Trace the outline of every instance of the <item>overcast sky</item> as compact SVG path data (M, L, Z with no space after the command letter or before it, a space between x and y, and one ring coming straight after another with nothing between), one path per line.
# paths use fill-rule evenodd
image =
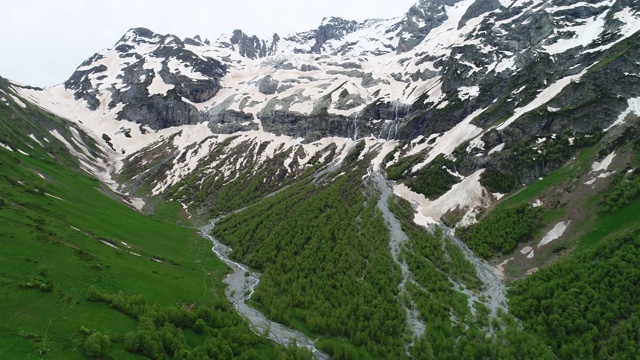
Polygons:
M135 27L146 27L160 34L173 34L182 38L197 35L214 41L221 34L230 33L235 29L241 29L246 33L268 39L274 32L280 35L317 28L323 17L337 16L352 20L401 17L417 0L227 0L223 1L183 0L0 0L1 17L0 22L0 76L25 84L36 86L51 86L65 81L82 61L101 49L110 47L129 29Z

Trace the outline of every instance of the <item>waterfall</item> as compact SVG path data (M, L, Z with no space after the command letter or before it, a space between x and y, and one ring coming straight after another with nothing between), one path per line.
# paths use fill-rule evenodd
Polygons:
M357 120L359 112L355 112L354 117L353 126L354 124L354 132L353 139L354 141L357 140L358 135Z

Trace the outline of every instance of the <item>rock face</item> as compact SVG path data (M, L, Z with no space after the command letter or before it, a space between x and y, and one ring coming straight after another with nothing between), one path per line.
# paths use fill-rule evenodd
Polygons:
M109 99L108 107L112 109L121 104L122 109L117 113L117 118L130 120L157 129L199 122L202 118L198 109L191 104L204 102L215 96L221 87L220 80L226 73L226 66L216 59L199 57L188 48L207 45L195 39L189 39L189 45L172 35L160 35L144 28L137 28L129 31L115 44L114 48L95 55L82 64L64 85L68 89L74 91L75 98L85 100L89 109L96 110L101 104L100 98L107 94ZM116 77L111 76L115 71Z
M357 22L334 17L324 19L317 29L264 40L238 30L211 43L197 36L183 40L171 35L161 35L144 28L131 29L112 48L99 52L84 62L64 85L91 110L113 113L116 119L133 121L156 130L207 121L213 131L225 134L259 129L277 134L314 140L329 136L352 138L371 136L384 139L411 140L415 137L446 133L472 114L469 125L484 129L518 114L509 126L500 127L496 138L515 144L539 132L581 132L594 125L601 128L609 126L636 95L631 89L637 89L637 64L623 59L636 54L639 6L631 0L576 2L563 0L515 2L506 7L501 0L420 0L402 18Z
M459 0L421 0L410 8L402 22L398 24L399 30L399 39L397 49L398 53L406 52L412 49L423 41L430 31L444 23L448 18L447 12L444 6L454 6Z
M268 44L263 40L260 40L256 35L248 36L238 29L234 31L229 43L237 46L238 52L241 55L247 58L252 59L263 58L267 56L275 55L278 42L280 38L277 34L273 35L272 41Z

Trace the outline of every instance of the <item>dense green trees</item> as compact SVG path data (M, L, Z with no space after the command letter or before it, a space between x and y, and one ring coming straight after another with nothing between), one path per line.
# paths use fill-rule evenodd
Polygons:
M469 248L478 255L484 258L489 258L495 255L512 253L520 242L524 242L531 239L539 222L540 208L533 208L530 204L525 204L520 206L512 208L498 208L480 222L465 228L461 228L457 229L458 236L466 241Z
M293 346L288 348L276 345L252 332L245 321L233 311L225 300L219 299L207 306L182 307L174 306L163 307L155 304L149 304L143 296L131 295L121 292L114 294L101 293L91 285L87 292L88 301L103 302L115 309L137 320L137 325L134 331L130 331L118 340L122 342L124 349L132 353L140 354L151 359L230 359L234 358L255 359L279 358L286 359L311 359L312 354L304 349ZM85 355L98 358L107 356L111 342L109 337L96 331L85 339L84 346ZM187 334L190 330L199 335L199 344L193 344L193 338L187 341Z
M406 184L414 191L420 193L433 200L451 189L452 186L461 180L450 172L455 169L455 163L451 160L447 159L444 155L438 155L430 164L416 173L414 177L409 180Z
M604 195L602 207L602 211L606 213L615 213L621 208L629 204L640 197L640 169L635 169L637 170L630 171L616 175L616 176L611 185L607 190Z
M412 172L411 168L424 160L424 155L418 154L405 157L394 164L386 168L386 177L390 180L402 180L414 191L422 194L431 199L436 198L450 190L453 184L457 183L460 179L451 173L455 167L454 161L448 159L443 155L438 156L425 167L414 173ZM392 159L384 159L389 161Z
M376 205L377 199L376 193L361 181L366 171L351 162L357 159L355 155L348 158L343 171L313 183L311 179L295 185L249 208L218 221L213 231L215 236L232 247L234 258L262 272L261 282L251 301L273 319L312 334L347 340L372 355L385 358L404 358L405 314L396 298L401 273L388 252L389 232ZM324 342L318 346L338 357L353 352L337 342Z
M640 302L640 237L640 230L636 230L631 233L603 243L566 258L554 265L542 269L524 280L515 283L509 293L512 312L521 319L525 327L542 337L545 341L561 359L586 359L601 358L630 359L637 358L640 353Z
M553 355L539 337L520 329L514 318L506 314L499 314L491 320L488 307L477 301L472 305L476 313L471 310L468 297L458 290L463 287L477 291L483 286L477 275L474 267L464 256L461 250L437 228L432 234L413 222L413 211L409 203L400 199L391 199L389 205L401 224L409 239L403 253L415 281L408 284L406 293L402 296L405 303L413 303L420 312L420 318L426 326L425 334L416 341L410 351L413 357L419 359L554 359Z

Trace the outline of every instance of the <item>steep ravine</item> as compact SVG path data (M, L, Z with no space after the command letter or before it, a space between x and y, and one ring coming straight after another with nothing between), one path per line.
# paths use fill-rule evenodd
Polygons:
M469 297L469 303L472 304L474 300L483 303L487 306L490 311L491 318L497 317L498 311L500 308L504 313L508 313L508 308L506 296L506 290L503 282L496 274L494 268L485 261L479 258L458 238L454 236L452 230L441 225L445 234L450 237L455 245L459 247L469 262L475 267L478 278L482 281L483 285L482 289L480 293L473 292L467 289L461 291Z
M267 334L268 338L280 344L287 346L293 343L294 339L298 346L304 347L310 350L316 358L321 360L330 359L329 355L315 348L315 342L302 333L279 323L270 320L261 312L248 306L245 302L254 294L254 289L258 286L260 279L260 273L250 271L248 267L232 260L228 256L231 250L228 246L222 244L210 234L215 222L215 220L200 228L201 234L213 242L212 250L215 254L232 269L232 273L228 274L223 282L228 285L225 291L227 298L231 302L238 313L249 321L254 331L258 334Z
M489 310L491 319L496 317L500 308L504 313L508 312L505 287L503 281L494 273L494 268L485 261L477 257L461 240L454 236L453 231L441 224L445 235L449 237L456 246L460 248L467 260L474 266L477 275L483 284L481 289L478 293L468 289L462 284L450 279L458 290L467 296L470 310L474 312L474 301L482 302ZM380 198L378 202L378 206L390 231L390 250L395 262L402 268L402 281L399 286L400 293L404 292L407 281L412 281L412 275L405 261L399 261L399 255L402 245L408 241L407 235L403 232L399 221L388 207L388 200L393 192L388 183L380 173L373 171L370 176L380 191ZM425 326L418 318L420 313L404 304L407 313L408 323L414 336L419 336L424 332Z
M403 244L409 241L407 235L402 231L400 222L389 209L388 204L389 197L391 196L391 190L383 176L376 171L370 173L372 179L380 191L380 195L377 205L381 212L390 233L390 240L389 245L392 257L396 263L400 266L402 275L402 280L399 286L399 294L403 294L406 290L406 286L407 282L412 281L413 276L405 260L400 260L400 253ZM408 325L415 340L424 334L425 329L425 325L419 318L420 314L413 304L406 304L402 304L406 311ZM411 347L414 341L407 346Z

